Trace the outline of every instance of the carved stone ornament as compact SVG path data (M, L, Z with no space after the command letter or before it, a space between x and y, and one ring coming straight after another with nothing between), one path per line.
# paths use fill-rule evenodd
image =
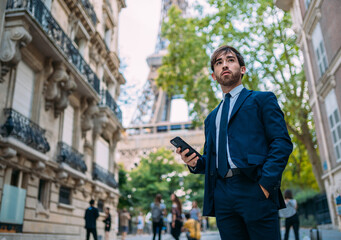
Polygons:
M41 171L45 169L46 168L46 164L40 161L38 161L35 165L35 169L39 171Z
M99 111L99 109L95 101L91 99L89 99L85 102L87 102L87 106L85 110L82 115L81 130L82 128L83 137L87 131L93 128L94 124L94 120L96 115L98 115Z
M1 42L0 51L0 82L3 82L3 77L9 72L11 68L16 66L21 59L21 55L20 48L25 46L32 41L32 37L26 29L22 26L16 26L14 27L10 27L6 28L3 34L3 38Z
M94 125L93 132L94 136L101 135L103 132L106 126L109 121L109 119L105 113L101 113L95 116L97 117L94 120Z
M6 158L11 158L17 155L17 151L14 149L9 147L5 147L5 148L0 149L0 156Z
M45 84L45 88L44 93L46 102L45 103L45 111L49 110L50 108L54 108L55 117L58 117L61 112L67 107L69 102L68 97L76 88L76 84L72 77L69 76L63 63L59 62L53 62L52 64L53 68L53 72L48 78Z

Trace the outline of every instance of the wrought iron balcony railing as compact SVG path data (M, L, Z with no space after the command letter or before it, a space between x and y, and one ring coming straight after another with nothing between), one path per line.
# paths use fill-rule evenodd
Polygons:
M118 188L118 184L116 181L113 173L111 173L107 170L95 163L93 165L93 178L94 180L98 180L114 188Z
M50 151L50 147L45 137L45 130L41 128L26 117L21 114L13 109L9 108L8 109L4 109L4 113L7 118L6 122L1 126L1 135L4 137L12 136L20 141L37 150L43 153Z
M63 142L59 142L58 145L58 152L57 161L66 163L71 167L75 169L84 173L87 171L87 167L83 159L83 155L79 153L79 152Z
M101 90L101 100L100 104L106 106L110 108L116 116L120 122L121 124L122 122L122 112L120 108L119 107L116 102L111 95L107 90Z
M100 82L97 76L83 58L76 47L73 44L69 37L65 33L41 0L7 0L7 12L25 10L35 19L43 30L52 41L56 44L68 60L71 63L78 69L80 73L84 75L88 82L95 90L99 95L99 88Z
M97 21L97 17L92 5L88 0L80 0L81 3L84 8L91 19L94 25L96 25Z

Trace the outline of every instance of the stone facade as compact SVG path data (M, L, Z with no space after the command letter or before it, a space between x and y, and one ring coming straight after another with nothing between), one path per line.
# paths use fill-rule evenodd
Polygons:
M321 177L324 182L333 226L341 231L341 125L340 121L341 103L341 35L339 23L341 22L341 2L338 0L276 0L276 5L286 11L291 11L293 22L293 28L298 37L298 43L303 53L305 62L305 71L308 83L309 90L310 104L313 110L321 161L324 173Z
M118 220L117 206L120 193L118 189L118 168L116 156L116 146L121 137L122 125L122 113L116 102L120 92L120 86L126 82L123 76L119 71L120 63L118 56L118 23L120 10L126 6L125 0L8 0L0 3L0 168L0 239L76 239L85 239L84 214L90 200L94 198L100 209L109 207L112 218L112 229L109 239L116 239ZM105 215L102 210L97 221L98 235L104 236L104 220Z

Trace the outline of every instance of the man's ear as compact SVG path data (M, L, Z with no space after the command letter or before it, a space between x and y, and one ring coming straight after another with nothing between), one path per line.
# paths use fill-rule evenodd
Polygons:
M211 75L214 81L215 79L216 81L216 77L214 73L211 74Z
M241 74L245 74L246 70L246 68L247 67L243 66L241 68Z

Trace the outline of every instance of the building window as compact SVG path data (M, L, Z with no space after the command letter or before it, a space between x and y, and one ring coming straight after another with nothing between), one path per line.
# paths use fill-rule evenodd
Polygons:
M43 206L46 210L48 208L49 198L48 200L49 192L49 187L48 182L42 179L40 179L39 183L38 196L38 200Z
M105 39L104 38L105 42L105 43L108 49L110 49L111 42L112 36L112 30L110 28L106 27L105 28L105 37L104 35Z
M63 129L62 141L68 145L72 147L73 145L73 134L74 116L74 109L71 105L67 105L69 106L64 110Z
M341 125L340 114L338 106L336 97L335 92L333 89L327 96L325 100L325 103L328 120L330 128L334 151L335 151L336 160L337 162L341 161Z
M311 2L311 0L304 0L305 5L306 9L307 11Z
M100 199L99 201L98 199L98 202L97 207L99 212L104 212L104 201Z
M324 44L323 37L320 25L318 22L312 34L312 41L316 59L318 68L319 70L319 77L321 77L324 73L326 70L328 66L327 57Z
M96 147L96 163L103 168L107 170L108 170L109 166L109 144L104 138L100 137L97 142Z
M20 175L20 171L18 170L13 170L12 173L11 177L11 181L10 185L18 187L20 187L19 184Z
M71 189L67 187L63 186L60 187L59 198L59 203L68 204L66 205L71 205Z
M21 61L18 65L17 69L15 86L14 90L13 103L13 108L26 117L29 118L31 117L31 110L33 97L34 83L35 76L34 72L28 65Z

